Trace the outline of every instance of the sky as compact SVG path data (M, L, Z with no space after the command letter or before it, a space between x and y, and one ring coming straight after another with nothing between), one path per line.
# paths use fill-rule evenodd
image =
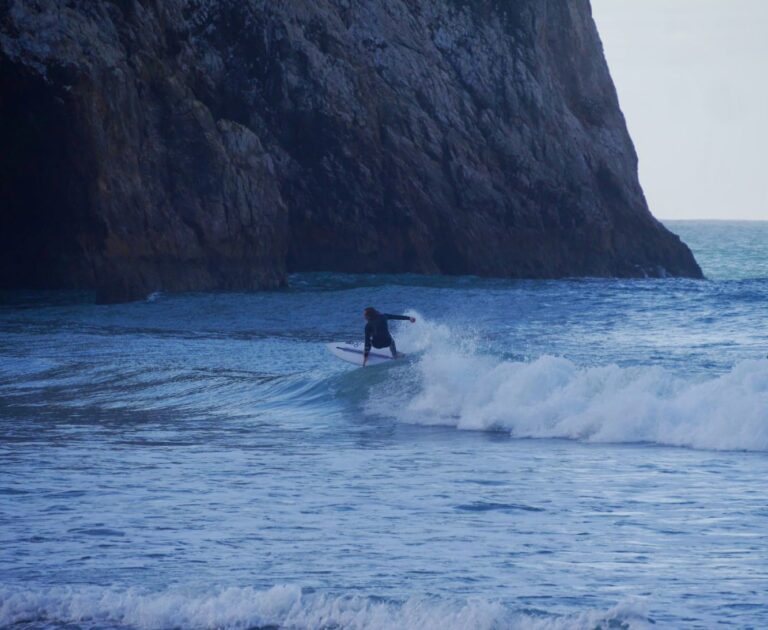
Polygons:
M593 12L624 113L640 159L640 178L653 215L663 219L768 219L768 0L592 0Z

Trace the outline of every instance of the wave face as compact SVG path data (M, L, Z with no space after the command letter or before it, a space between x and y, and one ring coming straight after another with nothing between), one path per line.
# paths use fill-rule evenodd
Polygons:
M152 593L139 590L118 591L95 587L74 589L62 587L29 592L18 589L0 589L0 626L22 625L26 628L56 628L76 624L80 627L110 627L141 630L161 630L167 628L215 629L220 628L267 628L361 630L396 630L404 628L418 628L424 630L493 630L499 628L526 630L593 630L597 628L619 627L628 630L641 630L652 627L645 604L640 600L628 600L606 611L591 610L575 615L556 616L512 611L501 603L481 599L442 601L437 598L412 598L402 602L391 602L353 595L337 597L304 593L297 586L281 585L262 591L250 588L229 588L197 595L177 590Z
M620 367L616 364L586 367L565 358L545 355L530 361L511 361L480 352L471 340L463 339L445 326L427 323L420 332L407 334L403 348L421 349L415 372L407 377L418 382L418 388L402 400L397 386L384 399L377 393L367 406L372 412L385 414L395 408L397 420L419 424L441 424L468 430L509 431L514 438L561 438L607 443L650 443L708 449L768 451L768 359L741 361L726 373L713 376L685 377L659 366Z

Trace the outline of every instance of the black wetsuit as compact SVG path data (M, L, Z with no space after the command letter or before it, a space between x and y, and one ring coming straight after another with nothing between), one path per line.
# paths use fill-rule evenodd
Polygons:
M397 352L394 340L391 336L388 327L388 320L410 320L409 316L394 315L382 313L377 313L374 317L368 320L365 326L365 346L364 351L366 355L370 352L371 346L378 348L382 348L389 347L393 357L397 357Z

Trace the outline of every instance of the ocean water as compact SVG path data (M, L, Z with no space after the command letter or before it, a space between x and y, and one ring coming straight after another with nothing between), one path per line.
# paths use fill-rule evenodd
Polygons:
M0 307L0 626L15 628L631 628L768 628L768 223L675 222L670 225L692 246L709 279L520 281L404 276L297 275L287 291L252 294L154 295L143 303L96 307L88 295L68 293L4 293ZM375 368L357 369L328 355L324 343L361 339L364 306L417 316L417 323L392 326L405 360Z

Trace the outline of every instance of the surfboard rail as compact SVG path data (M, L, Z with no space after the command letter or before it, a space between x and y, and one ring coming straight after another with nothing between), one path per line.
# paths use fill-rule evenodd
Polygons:
M364 348L362 344L353 344L342 342L334 342L325 345L332 355L342 360L359 366L363 366L364 352ZM372 349L368 357L367 365L370 366L386 363L395 360L392 356ZM404 358L405 354L398 352L397 359Z

